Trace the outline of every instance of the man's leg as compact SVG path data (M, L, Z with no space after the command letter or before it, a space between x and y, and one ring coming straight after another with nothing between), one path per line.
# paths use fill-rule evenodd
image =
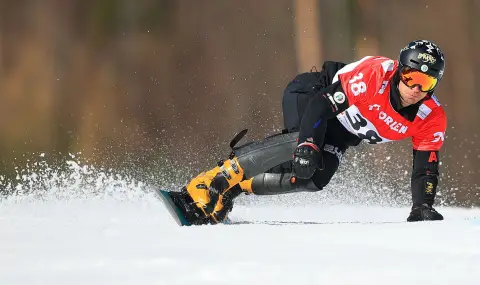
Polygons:
M210 217L214 223L224 218L233 205L233 199L243 192L252 193L254 181L261 194L261 181L265 181L265 186L270 187L273 182L285 186L277 190L283 193L293 192L290 188L295 189L305 188L315 192L319 188L311 181L299 182L293 187L287 186L289 177L278 173L273 176L261 176L266 172L272 172L272 168L282 165L290 165L293 152L297 144L298 133L301 118L311 98L315 93L315 89L320 83L318 73L305 73L297 76L285 89L282 103L285 129L288 133L267 138L261 141L245 145L234 150L233 155L227 162L219 162L218 166L209 171L202 173L192 180L184 189L192 199L194 204L199 208L204 215ZM332 177L324 171L321 176L325 176L323 180L327 179L326 175Z
M310 180L292 179L290 163L291 154L296 144L295 137L296 133L275 136L273 140L262 141L242 147L237 150L238 155L220 164L214 168L195 177L183 190L191 199L197 210L201 211L199 224L206 223L217 223L224 220L233 207L233 200L242 193L246 193L258 195L276 195L297 192L313 192L321 190L327 185L337 170L343 154L338 147L327 144L323 145L323 168L318 170Z
M312 192L322 190L329 182L337 170L343 153L338 148L325 143L323 153L322 151L324 167L317 170L312 178L308 180L292 179L291 169L285 167L283 172L278 171L278 168L270 173L262 173L253 177L251 187L251 193L258 195L274 195L298 192Z
M311 98L315 92L313 88L317 83L317 76L313 73L305 73L298 76L285 88L282 103L282 109L284 120L284 130L281 134L266 138L262 141L247 145L238 149L234 153L244 171L244 176L242 181L231 188L225 188L223 197L216 206L214 213L225 213L225 209L231 209L233 206L233 199L242 193L258 193L253 192L253 187L256 187L259 195L277 194L293 192L304 189L300 191L316 191L320 189L311 181L300 181L296 184L292 184L290 180L291 176L291 160L293 152L298 143L298 132L301 118ZM268 188L274 185L277 186L284 186L279 189ZM325 170L320 176L329 176ZM262 184L267 187L262 190ZM271 194L267 188L273 191ZM274 193L275 189L280 193Z
M217 166L210 170L202 173L193 179L183 188L182 192L186 193L191 201L198 209L198 214L213 223L217 223L224 219L231 208L233 199L243 192L252 193L252 178L257 175L265 172L274 167L291 160L293 151L297 144L298 133L288 133L269 137L261 141L246 144L234 149L230 159L219 162Z

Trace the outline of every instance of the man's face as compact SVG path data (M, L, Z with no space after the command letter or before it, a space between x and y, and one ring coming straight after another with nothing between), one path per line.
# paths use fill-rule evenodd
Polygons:
M428 92L422 92L419 87L418 85L411 88L406 85L400 80L399 85L398 87L401 99L401 103L403 107L407 107L408 106L416 103L425 98Z

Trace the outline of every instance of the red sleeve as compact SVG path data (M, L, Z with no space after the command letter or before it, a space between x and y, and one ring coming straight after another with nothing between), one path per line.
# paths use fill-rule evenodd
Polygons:
M445 133L447 124L446 115L442 108L436 108L430 115L425 118L426 121L424 123L417 133L412 136L413 149L417 150L426 151L435 151L440 150L443 144L445 137Z
M369 96L373 96L382 89L380 85L384 84L388 84L388 80L398 66L397 62L389 58L378 56L367 56L360 60L347 65L338 71L333 81L340 80L343 89L348 99L349 105L353 105L359 102L365 101Z

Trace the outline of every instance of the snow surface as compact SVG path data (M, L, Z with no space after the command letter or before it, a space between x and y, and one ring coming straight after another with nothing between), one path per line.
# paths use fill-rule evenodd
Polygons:
M231 214L233 221L289 221L298 223L280 225L246 224L193 227L178 227L155 197L148 194L138 199L122 200L109 197L91 197L71 199L28 199L6 200L0 202L0 285L32 284L90 284L169 284L348 284L387 284L391 285L434 284L480 284L480 209L437 208L446 217L446 221L423 223L404 223L409 208L344 205L297 205L293 207L277 206L267 203L260 205L238 205ZM355 221L380 223L349 223Z
M230 284L348 284L429 285L453 284L480 285L480 208L465 209L461 208L437 207L447 220L438 222L404 223L408 212L409 197L397 196L397 191L369 183L362 185L353 180L331 186L329 190L313 193L300 193L275 196L243 196L238 199L230 218L237 224L194 227L179 227L169 215L148 185L113 172L80 163L74 159L67 161L67 168L58 169L43 162L30 164L27 168L19 168L16 181L12 182L0 176L0 188L11 195L0 197L0 285L39 284L57 285L154 284ZM179 189L180 185L172 185L165 181L162 189Z

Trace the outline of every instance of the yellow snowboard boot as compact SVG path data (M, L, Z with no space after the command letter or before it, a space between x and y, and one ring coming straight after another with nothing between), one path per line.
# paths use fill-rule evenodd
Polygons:
M240 186L229 194L229 190L231 189L242 181L244 177L244 172L235 157L228 160L219 162L215 168L200 174L189 182L185 189L193 201L193 202L205 215L205 217L210 217L213 223L217 223L223 221L228 213L234 205L230 201L241 193L244 192ZM248 183L245 183L246 192L248 192Z

